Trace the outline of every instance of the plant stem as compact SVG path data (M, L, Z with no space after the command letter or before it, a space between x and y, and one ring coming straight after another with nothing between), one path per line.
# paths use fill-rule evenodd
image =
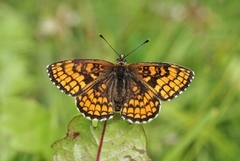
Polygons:
M100 140L98 149L96 161L100 161L100 157L103 143L103 141L106 129L107 121L105 121L104 124L101 137L101 140Z

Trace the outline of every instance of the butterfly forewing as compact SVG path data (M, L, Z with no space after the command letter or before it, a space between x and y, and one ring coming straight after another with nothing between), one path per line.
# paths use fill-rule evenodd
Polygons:
M166 63L133 63L135 64L131 64L127 67L129 68L129 72L137 78L147 87L159 98L162 100L170 100L177 96L188 87L194 77L194 72L184 67L178 65Z
M110 73L114 65L115 64L102 60L98 60L78 59L73 59L69 60L61 61L48 65L47 67L47 71L51 81L63 92L72 96L77 96L84 92L84 91L88 89L94 84L99 81L101 81L104 77Z

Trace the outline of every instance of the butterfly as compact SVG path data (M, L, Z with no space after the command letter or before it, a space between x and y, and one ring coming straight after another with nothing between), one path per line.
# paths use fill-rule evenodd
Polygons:
M113 117L115 112L119 112L123 119L124 119L131 123L145 123L150 121L158 115L161 107L161 100L164 101L170 100L176 97L184 91L191 83L194 77L194 71L179 65L169 63L157 62L144 62L127 64L126 58L130 53L126 55L119 54L114 50L119 55L116 64L104 60L94 59L69 59L53 63L47 66L47 72L50 79L62 92L76 98L76 105L80 112L87 118L91 120L105 121ZM145 44L148 40L144 42Z

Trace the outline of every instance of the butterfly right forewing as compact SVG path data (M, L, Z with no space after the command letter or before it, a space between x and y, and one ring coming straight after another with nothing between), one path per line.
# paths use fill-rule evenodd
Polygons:
M156 96L162 100L170 100L176 97L180 94L189 86L191 82L194 77L194 72L189 69L186 68L175 64L165 63L148 63L142 62L144 63L137 63L131 64L128 66L129 70L129 72L133 75L139 80L154 93L155 93Z

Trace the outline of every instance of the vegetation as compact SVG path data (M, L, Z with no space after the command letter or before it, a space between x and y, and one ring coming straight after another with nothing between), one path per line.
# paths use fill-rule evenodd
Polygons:
M53 159L54 151L51 146L55 141L65 137L69 122L79 114L75 107L74 99L61 93L49 80L45 69L48 64L64 59L73 58L103 59L108 61L115 62L117 56L99 36L100 32L119 53L127 53L147 39L152 40L133 53L128 58L128 63L137 62L170 62L183 65L195 71L195 78L188 90L177 98L169 102L163 102L161 112L158 117L151 122L143 125L147 139L147 154L153 160L171 161L175 160L188 161L215 161L238 160L238 153L240 146L240 110L239 106L240 102L240 67L240 40L239 1L235 0L231 1L179 1L175 0L167 1L154 0L150 1L90 1L86 0L56 1L34 1L26 0L19 3L12 0L2 0L0 4L0 135L0 160L12 161L16 160L23 161L45 161ZM137 138L139 133L135 133L133 137Z

